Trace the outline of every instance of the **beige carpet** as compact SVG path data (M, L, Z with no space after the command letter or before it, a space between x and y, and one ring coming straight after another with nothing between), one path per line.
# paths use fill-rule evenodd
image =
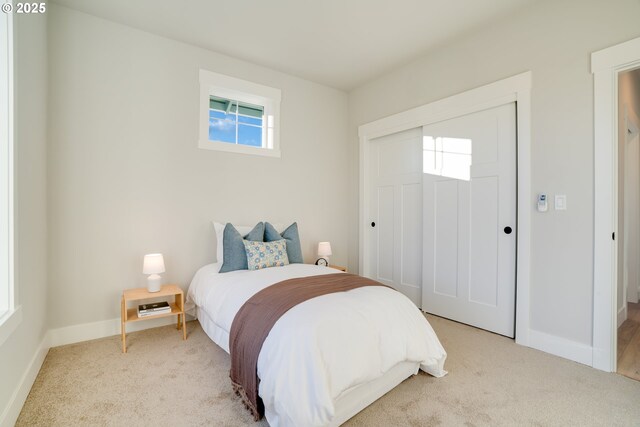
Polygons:
M608 374L534 350L515 345L512 340L439 318L428 316L449 355L446 366L450 374L439 380L423 374L410 378L348 422L349 426L499 426L640 425L640 383L616 374ZM17 422L17 426L199 426L267 426L266 422L254 423L243 406L232 392L228 377L229 356L208 339L197 322L189 322L188 340L184 343L175 328L165 327L129 334L129 354L121 354L119 336L51 349Z

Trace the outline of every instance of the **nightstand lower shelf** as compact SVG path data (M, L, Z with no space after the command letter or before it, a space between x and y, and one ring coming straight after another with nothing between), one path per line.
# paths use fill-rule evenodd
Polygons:
M130 289L123 291L121 302L121 327L122 349L123 354L127 352L126 339L126 325L127 323L171 316L177 316L177 330L182 329L183 336L183 340L186 340L186 325L184 309L184 295L182 289L176 285L164 285L159 292L149 293L146 288L142 288ZM136 307L129 308L127 303L159 297L174 297L174 302L170 302L171 312L139 317Z
M137 308L127 308L127 323L132 322L154 318L159 318L177 315L182 315L182 310L174 303L170 303L171 312L154 315L143 316L139 316L137 312Z

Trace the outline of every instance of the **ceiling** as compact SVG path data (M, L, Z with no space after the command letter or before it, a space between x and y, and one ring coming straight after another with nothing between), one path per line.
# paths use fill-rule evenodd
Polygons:
M54 0L59 4L113 21L258 64L309 80L344 90L349 90L414 59L432 49L505 17L535 0L267 0Z

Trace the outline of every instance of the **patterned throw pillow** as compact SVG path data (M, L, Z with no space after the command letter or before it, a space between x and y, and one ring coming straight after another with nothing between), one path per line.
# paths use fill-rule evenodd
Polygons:
M267 242L262 242L245 240L243 241L246 253L248 265L248 270L257 270L272 267L288 265L289 261L286 248L286 241L283 239L277 241Z

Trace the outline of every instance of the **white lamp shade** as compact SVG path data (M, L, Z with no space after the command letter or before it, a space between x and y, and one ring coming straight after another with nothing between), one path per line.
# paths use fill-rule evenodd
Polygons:
M163 254L148 254L144 256L143 269L143 274L156 274L165 272L165 267L163 258Z
M323 256L328 256L332 255L331 247L330 242L319 242L318 247L318 256L322 257Z

